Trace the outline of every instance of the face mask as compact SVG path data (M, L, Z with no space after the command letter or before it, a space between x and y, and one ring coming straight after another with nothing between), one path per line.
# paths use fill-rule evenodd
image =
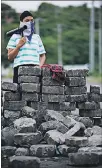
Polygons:
M26 37L31 36L34 32L35 28L34 30L34 22L28 21L30 22L20 22L20 28L24 26L25 24L27 27L28 28L23 31L23 36Z

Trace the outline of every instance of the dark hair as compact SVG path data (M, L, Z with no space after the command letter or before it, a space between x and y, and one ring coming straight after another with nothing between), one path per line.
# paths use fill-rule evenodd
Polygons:
M28 16L32 16L33 18L33 15L28 11L24 11L20 16L20 21L23 21L24 18Z

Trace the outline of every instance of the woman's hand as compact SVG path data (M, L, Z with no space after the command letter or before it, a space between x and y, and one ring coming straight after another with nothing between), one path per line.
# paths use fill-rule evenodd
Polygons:
M26 37L22 37L17 45L17 48L20 49L26 42Z

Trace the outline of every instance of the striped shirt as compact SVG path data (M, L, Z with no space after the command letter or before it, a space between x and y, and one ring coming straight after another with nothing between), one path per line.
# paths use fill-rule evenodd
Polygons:
M40 55L46 53L46 52L41 39L39 35L35 34L34 35L33 33L32 38L30 42L26 36L26 42L19 50L18 55L14 58L14 62L13 67L16 67L20 65L29 64L34 64L39 65L40 63ZM6 48L9 49L9 48L13 49L16 48L17 44L18 44L20 39L21 39L21 35L17 34L13 34L10 39Z

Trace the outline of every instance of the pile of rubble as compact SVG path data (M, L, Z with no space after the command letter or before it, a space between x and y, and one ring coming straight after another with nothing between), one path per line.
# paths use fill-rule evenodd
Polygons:
M8 164L10 168L19 168L23 167L28 168L41 168L41 158L54 157L64 157L68 158L68 164L77 166L86 165L102 165L102 109L100 109L100 102L102 102L102 94L100 94L100 86L90 86L90 93L87 92L86 81L86 77L88 73L88 70L70 70L66 71L66 75L65 82L57 82L51 78L50 70L46 68L41 69L37 67L28 66L21 66L18 71L19 76L18 81L19 84L6 82L2 83L2 99L4 99L4 104L2 100L3 109L1 118L2 124L1 138L2 146L1 148L2 152L2 168L4 163L4 159L9 159Z

